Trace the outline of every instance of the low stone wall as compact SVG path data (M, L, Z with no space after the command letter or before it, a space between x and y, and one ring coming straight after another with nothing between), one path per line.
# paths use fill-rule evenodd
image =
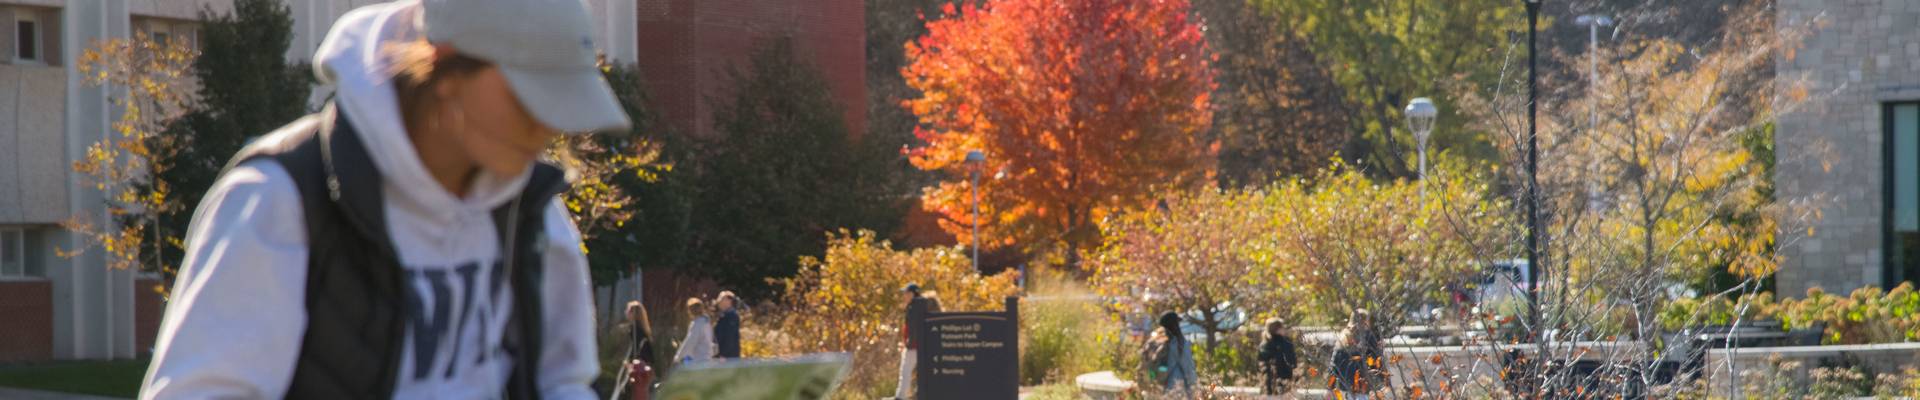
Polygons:
M1707 374L1715 394L1727 398L1745 398L1734 389L1742 386L1740 380L1749 378L1743 375L1749 372L1767 375L1774 369L1774 362L1798 362L1802 365L1791 375L1802 383L1809 383L1811 370L1818 368L1859 368L1870 376L1879 373L1898 373L1904 368L1920 368L1920 343L1900 343L1892 344L1770 347L1708 350L1706 366L1715 370Z

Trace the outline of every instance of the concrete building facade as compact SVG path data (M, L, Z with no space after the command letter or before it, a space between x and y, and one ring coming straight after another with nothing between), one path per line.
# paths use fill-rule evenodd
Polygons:
M1822 199L1821 217L1814 227L1814 234L1782 247L1787 262L1777 277L1780 294L1799 296L1812 287L1843 293L1862 286L1887 287L1920 279L1920 21L1920 2L1901 0L1786 0L1778 3L1777 26L1798 27L1822 18L1794 55L1777 59L1778 85L1783 91L1804 83L1814 96L1803 108L1782 114L1778 121L1775 140L1780 160L1776 174L1779 199ZM1780 232L1782 238L1806 234L1802 232Z
M134 358L149 353L164 305L153 288L161 283L150 274L108 268L100 251L83 251L69 258L60 253L86 248L85 237L60 227L62 222L77 218L89 221L107 221L101 195L85 175L72 171L71 164L85 155L87 147L106 136L117 114L109 104L110 89L89 85L77 76L75 62L90 43L145 32L157 37L198 42L196 21L202 9L223 13L231 10L231 0L0 0L0 322L0 362L76 359ZM294 42L284 57L291 62L307 62L337 17L359 6L381 2L372 0L287 0L294 20ZM634 62L637 58L634 0L586 0L594 17L596 41L615 62ZM315 99L323 99L330 90L317 87Z

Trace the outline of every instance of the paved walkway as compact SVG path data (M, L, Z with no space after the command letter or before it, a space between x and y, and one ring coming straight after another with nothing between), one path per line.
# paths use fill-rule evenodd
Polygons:
M1081 389L1085 397L1096 400L1117 399L1119 394L1132 388L1134 383L1120 378L1112 371L1099 371L1077 376L1074 384ZM1213 391L1214 396L1237 399L1289 399L1302 400L1331 398L1325 389L1296 389L1291 396L1261 396L1258 387L1215 387Z
M121 398L88 395L14 388L0 387L0 399L15 400L121 400Z

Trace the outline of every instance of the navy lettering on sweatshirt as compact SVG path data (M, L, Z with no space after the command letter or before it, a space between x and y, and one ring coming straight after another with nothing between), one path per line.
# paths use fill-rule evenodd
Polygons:
M502 263L496 262L483 270L477 263L468 263L452 268L406 269L405 274L411 289L405 291L408 316L405 342L411 345L410 371L403 379L417 382L452 378L468 368L481 364L505 351L500 340L501 331L497 326L508 312L509 301L506 297Z

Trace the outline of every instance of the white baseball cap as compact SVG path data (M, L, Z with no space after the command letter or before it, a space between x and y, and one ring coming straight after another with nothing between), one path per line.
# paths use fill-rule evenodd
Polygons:
M625 130L631 123L597 67L597 54L590 30L592 25L582 0L423 0L423 27L430 43L449 45L462 54L493 63L504 76L521 103L535 118L549 127L571 133Z

